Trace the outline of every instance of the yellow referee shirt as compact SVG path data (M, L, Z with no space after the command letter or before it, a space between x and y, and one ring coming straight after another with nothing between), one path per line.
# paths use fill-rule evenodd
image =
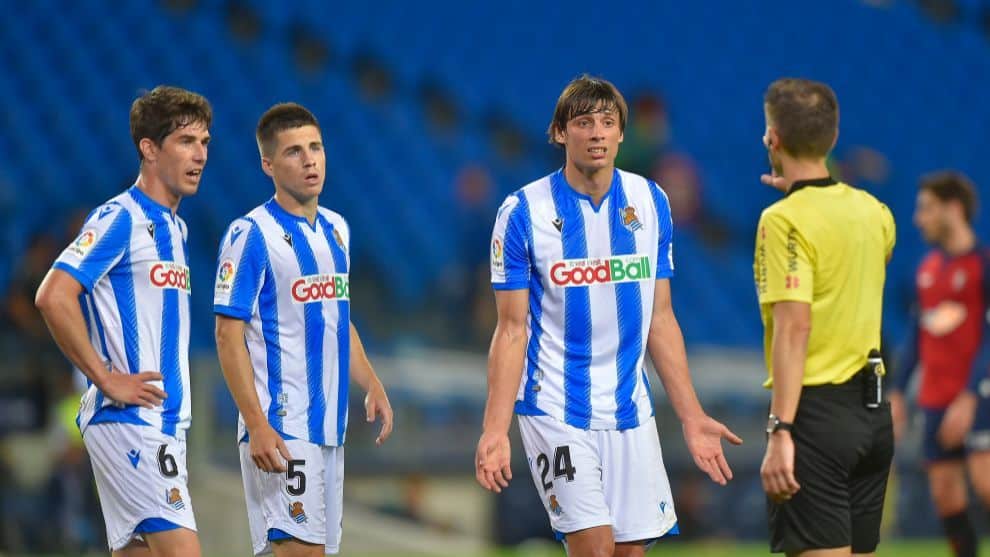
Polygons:
M790 300L811 304L811 327L802 385L816 385L845 382L863 367L870 349L880 348L882 301L886 266L895 242L895 224L889 209L867 192L826 178L795 182L787 196L763 211L757 231L754 272L762 319L765 328L764 345L769 377L764 386L772 386L772 341L774 328L772 304Z

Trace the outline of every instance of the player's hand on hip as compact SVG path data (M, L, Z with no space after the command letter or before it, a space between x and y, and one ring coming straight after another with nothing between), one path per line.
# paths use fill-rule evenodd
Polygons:
M888 400L890 405L893 433L895 441L899 441L907 426L907 413L906 402L902 393L898 392L891 392L888 396Z
M794 467L795 447L790 432L779 431L770 435L765 455L760 471L763 489L774 502L781 503L790 499L800 488L795 476Z
M285 462L292 460L292 457L283 438L266 422L253 430L249 431L249 448L251 457L255 464L260 470L271 473L284 473L287 469Z
M105 375L97 386L104 395L114 401L120 406L127 405L135 405L150 409L161 404L167 396L163 390L150 382L160 381L164 378L160 372L146 371L134 374L126 373L114 369Z
M724 486L734 476L725 458L721 444L723 438L736 445L742 444L742 439L732 432L723 424L706 415L696 418L685 420L682 425L684 437L688 449L694 460L695 464L715 482Z
M482 435L479 441L475 460L477 481L486 489L499 494L502 489L507 487L512 478L511 467L511 448L508 434L498 434L485 432Z
M380 382L376 382L370 389L365 398L366 419L369 423L375 421L376 416L380 416L382 420L382 426L379 434L376 440L376 445L381 446L388 438L392 432L394 415L384 389Z
M966 436L972 426L978 401L977 395L965 389L952 402L947 408L937 434L937 439L942 448L953 449L962 446Z

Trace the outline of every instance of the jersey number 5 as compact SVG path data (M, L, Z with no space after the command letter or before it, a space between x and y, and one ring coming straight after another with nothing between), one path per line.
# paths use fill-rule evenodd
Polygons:
M553 460L553 479L565 477L568 482L573 481L576 471L572 464L569 447L568 445L556 447ZM537 458L537 464L541 469L541 478L543 487L545 491L550 489L553 485L552 480L548 481L548 475L550 471L550 464L549 459L545 453L540 453Z
M305 464L306 460L289 460L286 476L288 481L296 480L296 484L286 483L287 492L291 495L296 496L302 495L306 489L306 477L304 473L301 469Z

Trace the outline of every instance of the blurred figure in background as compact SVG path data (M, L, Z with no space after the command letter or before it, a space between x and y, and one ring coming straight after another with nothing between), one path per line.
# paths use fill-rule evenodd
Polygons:
M61 351L91 383L79 407L79 424L94 470L106 523L108 544L116 556L198 556L201 552L187 484L185 433L190 424L189 377L190 288L186 224L175 213L182 198L196 194L207 158L212 109L204 96L175 87L159 86L134 101L130 113L131 136L141 163L135 185L92 211L76 240L62 252L37 291L36 303Z
M990 317L990 250L980 245L972 228L977 206L976 188L965 175L946 171L925 176L920 183L914 221L926 241L934 247L918 267L916 275L917 300L916 317L897 363L894 387L890 395L896 436L900 437L908 422L905 393L915 368L920 364L921 376L917 402L923 413L923 458L935 509L954 554L958 557L974 557L977 553L978 539L967 512L967 469L974 488L986 508L990 509L990 337L987 324Z

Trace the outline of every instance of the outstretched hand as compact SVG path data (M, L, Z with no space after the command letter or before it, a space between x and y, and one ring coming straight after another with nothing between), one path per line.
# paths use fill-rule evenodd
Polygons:
M721 444L723 438L735 445L740 445L743 441L723 424L706 415L700 417L684 421L682 427L685 440L688 449L699 469L708 474L712 481L724 486L733 477L732 472L724 456Z

